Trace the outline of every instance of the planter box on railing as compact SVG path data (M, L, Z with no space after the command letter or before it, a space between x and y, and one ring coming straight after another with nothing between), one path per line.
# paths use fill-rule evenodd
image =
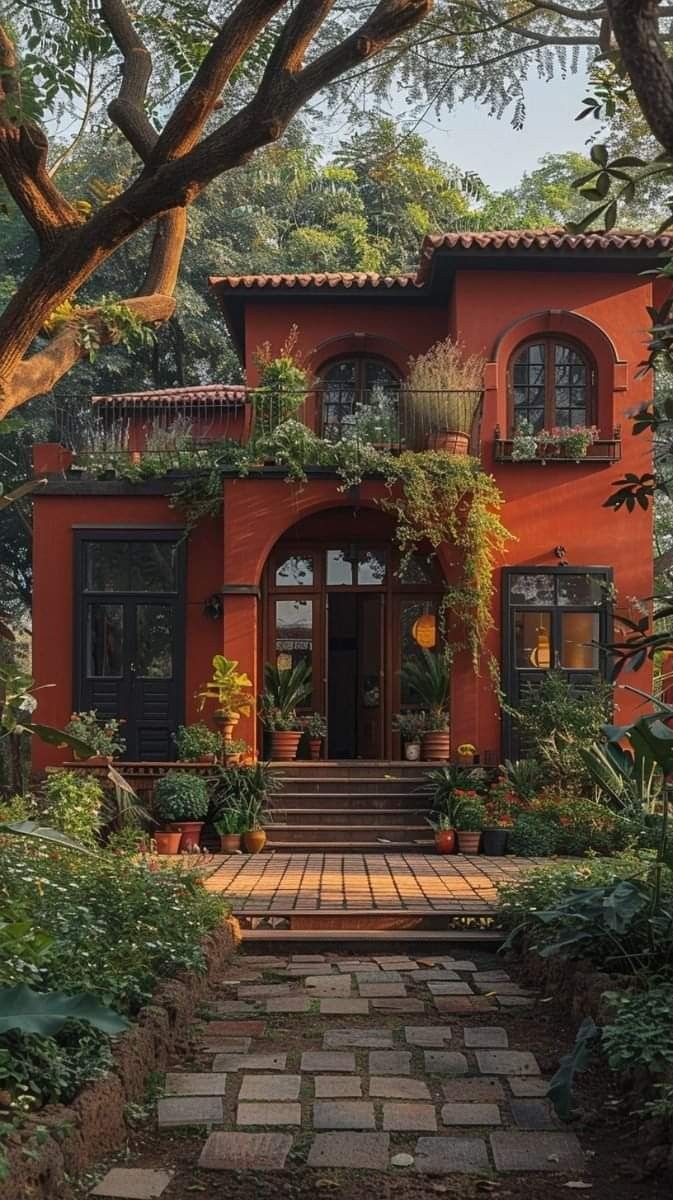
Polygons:
M500 427L496 426L494 440L494 460L499 463L511 463L516 466L543 465L582 465L613 464L619 462L622 456L622 444L620 427L615 429L611 438L599 438L588 446L586 455L578 458L570 456L562 446L552 446L544 449L540 448L534 457L522 459L513 459L513 438L502 438Z

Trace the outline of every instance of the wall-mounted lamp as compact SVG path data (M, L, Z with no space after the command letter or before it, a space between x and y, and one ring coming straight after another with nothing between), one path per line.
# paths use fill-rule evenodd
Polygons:
M223 612L223 605L222 598L219 593L212 593L205 601L203 605L203 612L205 616L214 621L222 618Z
M437 638L436 621L436 616L432 613L427 613L422 615L413 623L411 631L412 636L418 645L424 649L430 649L435 647Z
M549 633L546 627L541 625L536 628L536 644L530 654L530 661L533 666L539 669L548 669L551 665L551 648L550 644Z

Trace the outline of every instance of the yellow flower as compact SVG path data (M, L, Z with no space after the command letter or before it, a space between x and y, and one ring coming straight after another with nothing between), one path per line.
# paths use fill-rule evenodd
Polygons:
M458 746L458 754L461 756L468 756L476 754L476 747L470 743L464 743Z

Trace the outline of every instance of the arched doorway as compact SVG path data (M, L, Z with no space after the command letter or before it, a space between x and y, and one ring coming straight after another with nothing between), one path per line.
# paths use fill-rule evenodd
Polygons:
M305 710L323 712L328 724L327 755L333 759L376 759L393 757L400 752L392 728L393 713L416 706L414 695L404 694L399 671L404 662L435 642L442 585L440 568L434 556L415 555L403 574L393 536L393 522L386 514L372 509L340 508L319 512L291 527L276 544L265 567L263 658L289 668L302 658L312 664L313 694Z

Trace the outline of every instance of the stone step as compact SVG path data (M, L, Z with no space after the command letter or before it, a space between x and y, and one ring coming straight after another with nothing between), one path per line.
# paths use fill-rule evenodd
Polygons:
M429 811L428 809L411 808L407 809L359 807L348 808L340 807L319 808L287 807L279 803L274 806L274 811L283 818L282 822L274 822L283 825L300 825L304 827L335 826L340 827L381 826L391 829L414 826L426 832L427 828L424 819Z
M267 831L269 849L282 852L309 853L315 851L318 845L322 852L331 854L356 853L396 853L400 852L423 853L435 845L432 840L412 839L377 841L373 838L368 840L326 840L324 827L320 827L320 837L314 841L300 840L287 840L287 829L278 840L270 836L271 826ZM335 832L331 829L330 834Z
M332 794L401 795L420 794L425 782L423 776L386 777L374 775L354 778L323 776L309 778L277 772L283 784L283 791L295 794Z
M501 931L490 929L450 930L422 930L323 929L317 930L285 929L273 930L259 929L241 930L243 943L262 942L316 943L330 942L343 943L394 943L398 942L413 943L432 943L447 944L466 943L471 944L488 943L495 946L503 942L504 935Z
M414 790L403 792L386 791L379 793L372 791L320 791L312 790L300 791L284 789L273 796L273 805L278 808L289 807L295 809L323 806L337 809L366 809L371 811L380 809L399 810L429 808L424 794Z

